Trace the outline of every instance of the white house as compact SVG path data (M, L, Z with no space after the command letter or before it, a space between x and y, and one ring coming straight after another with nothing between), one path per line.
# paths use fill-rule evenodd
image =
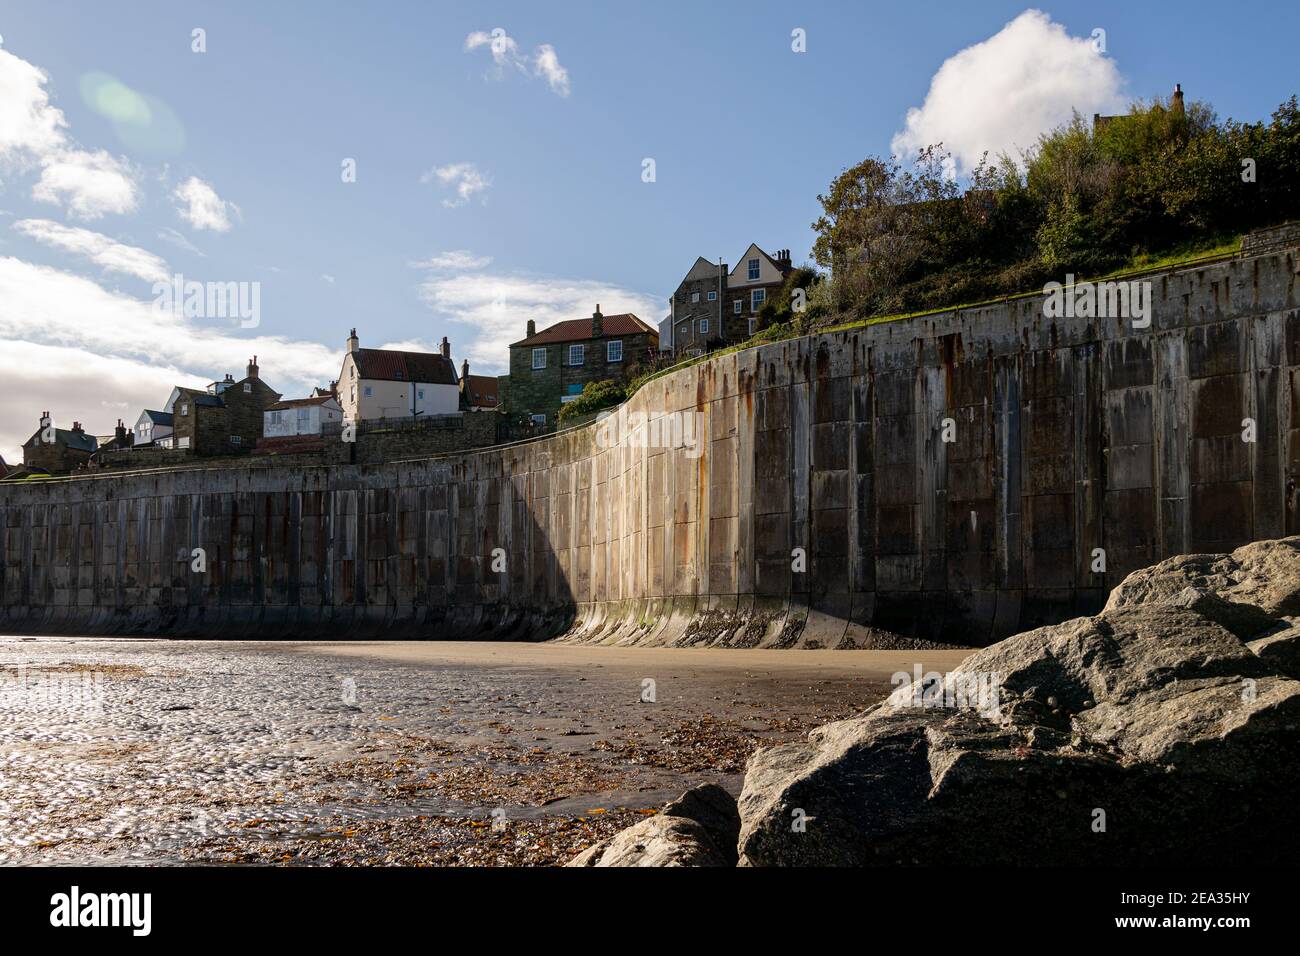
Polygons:
M327 393L303 399L282 400L269 406L264 413L263 437L269 438L320 435L323 424L343 420L342 405L331 395Z
M154 443L162 447L170 447L173 430L173 417L171 413L157 410L144 410L137 420L134 427L136 446L146 445Z
M337 388L344 418L349 421L402 418L420 418L458 413L461 409L461 393L459 377L450 357L450 344L444 336L439 353L432 353L360 348L356 330L352 329Z

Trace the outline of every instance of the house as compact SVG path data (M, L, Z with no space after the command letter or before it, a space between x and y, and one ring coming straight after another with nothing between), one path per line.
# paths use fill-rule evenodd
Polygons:
M1181 117L1185 115L1185 98L1180 83L1176 83L1167 108L1174 115ZM1111 115L1094 114L1093 121L1094 133L1098 132L1113 123L1128 119L1133 114Z
M237 382L230 376L203 389L176 387L163 410L173 419L172 447L202 456L236 453L251 450L262 435L265 410L280 400L281 395L262 382L256 355L248 363L245 377Z
M67 474L79 468L86 463L97 450L98 442L94 436L86 434L80 422L74 422L70 429L62 429L54 427L49 411L44 411L38 429L23 445L24 463L29 469L54 474Z
M464 408L476 411L495 410L501 406L498 376L470 375L468 361L463 361L460 381Z
M528 321L524 338L510 345L509 403L511 412L527 414L539 425L553 425L562 404L577 398L587 383L606 380L625 381L642 358L658 350L658 331L633 314L602 315L599 304L590 318L560 321L538 333L533 320Z
M118 419L114 434L109 436L104 436L97 439L98 445L97 452L128 450L134 446L135 434L134 429L128 429L122 419Z
M336 398L327 391L317 389L317 394L306 398L282 400L270 405L264 413L263 435L266 439L320 435L324 423L340 422L343 418L343 410Z
M139 446L152 444L161 447L172 447L173 419L172 414L158 410L144 410L134 424L135 440L135 445Z
M711 263L700 256L670 298L671 351L678 356L703 354L714 349L746 340L758 330L757 313L768 297L781 287L792 269L790 250L782 249L773 257L752 242L733 270L724 263Z
M352 421L400 418L416 418L459 413L461 407L460 382L450 356L450 345L446 337L442 338L440 353L431 353L361 348L355 327L350 334L338 384L339 400L345 420Z

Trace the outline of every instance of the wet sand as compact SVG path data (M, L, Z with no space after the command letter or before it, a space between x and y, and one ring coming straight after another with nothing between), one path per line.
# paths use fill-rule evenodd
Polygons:
M0 638L0 864L96 863L533 865L558 863L699 782L714 781L738 792L744 763L755 747L797 739L819 724L859 713L888 693L895 672L948 671L969 651L796 651L588 647L551 644L440 642L292 643Z

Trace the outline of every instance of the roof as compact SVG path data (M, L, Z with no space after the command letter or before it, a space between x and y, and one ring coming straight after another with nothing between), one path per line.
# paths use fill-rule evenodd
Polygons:
M98 448L98 441L94 436L65 429L55 428L55 444L63 444L70 448L93 453ZM39 441L42 429L37 429L24 445L25 447Z
M176 391L183 397L187 398L197 406L224 407L226 402L220 396L211 394L203 390L177 386Z
M316 396L305 398L282 400L268 406L266 410L281 410L300 407L306 407L316 405L322 405L335 399L330 393L322 396Z
M155 425L173 425L174 421L173 414L155 410L151 410L145 409L142 414L150 419Z
M356 364L358 377L362 379L459 385L459 377L451 360L440 353L413 352L359 348L350 353Z
M497 377L470 374L467 379L466 386L467 397L471 405L495 407L500 404L499 389L499 381Z
M584 341L593 339L591 318L562 321L518 342L511 343L511 347L540 345ZM647 333L658 336L657 330L630 313L603 316L603 337L627 336Z
M725 263L715 263L698 256L696 262L681 281L686 282L708 278L717 278L728 271Z

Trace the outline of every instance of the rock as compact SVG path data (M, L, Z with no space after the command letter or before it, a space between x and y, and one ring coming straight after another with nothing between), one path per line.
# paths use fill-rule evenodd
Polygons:
M688 791L665 807L658 815L648 818L585 850L566 865L572 867L735 866L737 861L737 843L740 821L734 798L718 785L706 784Z
M1294 619L1287 621L1286 625L1280 629L1248 643L1249 649L1281 672L1294 679L1300 680L1300 628Z
M1229 554L1189 555L1175 557L1129 575L1111 594L1105 609L1109 611L1125 605L1162 603L1182 592L1188 585L1213 593L1223 600L1255 607L1274 617L1300 615L1300 536L1268 541L1254 542Z
M1298 634L1278 618L1300 595L1300 538L1252 544L1231 554L1177 558L1129 576L1113 593L1102 614L1028 632L974 653L934 688L905 687L862 717L822 726L805 741L756 751L749 763L739 804L741 865L999 864L1078 865L1285 863L1300 854L1300 811L1291 794L1300 784L1300 682L1293 678ZM1247 646L1242 639L1272 630Z

